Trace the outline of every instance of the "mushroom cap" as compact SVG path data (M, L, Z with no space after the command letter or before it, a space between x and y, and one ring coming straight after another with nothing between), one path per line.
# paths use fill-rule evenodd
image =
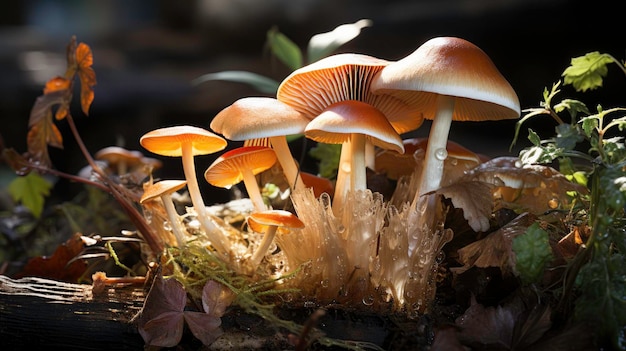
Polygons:
M204 174L206 181L214 186L226 188L243 181L242 169L251 170L254 175L262 172L270 168L276 163L277 159L276 155L273 149L265 146L244 146L226 152L216 159L207 169Z
M348 100L335 103L331 105L307 125L305 129L305 136L318 142L337 144L343 143L349 141L352 134L363 134L374 145L386 149L394 150L400 153L405 152L401 138L391 125L383 113L371 105L363 102L352 100Z
M475 45L463 39L454 37L436 37L426 42L405 58L387 65L372 82L371 90L376 94L388 94L396 97L413 107L423 112L423 118L433 119L437 110L436 95L439 94L457 97L452 120L464 121L469 120L475 121L509 119L519 118L521 112L518 96L485 52Z
M144 188L144 192L140 200L140 203L162 196L164 194L172 193L177 191L183 188L188 182L184 180L163 180L149 185Z
M277 99L291 106L309 119L313 119L330 105L337 102L348 100L356 100L365 102L374 106L384 113L399 134L417 129L424 121L420 111L412 108L398 99L390 95L376 95L371 93L370 88L371 83L377 73L391 62L363 54L345 53L332 55L296 70L282 81L277 91Z
M303 133L305 126L310 121L292 107L274 98L264 97L247 97L238 100L218 113L210 123L210 127L213 131L222 135L229 140L242 141L244 140L266 138L275 136L290 135Z
M116 164L120 162L126 162L129 166L140 164L144 156L141 152L137 151L133 151L117 146L110 146L102 149L95 153L94 157L98 160L106 161L108 164L112 165Z
M288 211L282 210L269 210L265 211L254 212L249 215L247 221L249 227L253 232L262 233L266 231L268 227L273 226L291 228L303 228L304 224L296 215Z
M333 194L334 192L334 183L330 179L312 174L307 172L302 172L302 171L298 174L300 175L305 186L313 189L314 195L315 197L319 197L322 193Z
M193 126L184 125L161 128L151 131L143 135L140 139L140 144L148 151L164 156L182 156L182 144L191 142L193 155L202 155L214 153L223 150L227 145L227 141L223 138L205 129Z

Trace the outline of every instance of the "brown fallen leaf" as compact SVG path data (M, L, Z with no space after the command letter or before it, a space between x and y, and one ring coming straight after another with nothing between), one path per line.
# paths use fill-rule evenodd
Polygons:
M498 230L491 233L484 238L474 242L458 250L458 261L464 265L461 267L450 268L454 274L460 274L473 267L483 268L492 267L499 267L503 274L511 274L515 265L514 258L514 254L512 250L512 242L515 237L521 234L525 233L526 229L535 221L535 216L528 213L523 213L507 224Z
M76 258L80 255L84 248L84 244L81 238L81 234L77 233L63 244L59 245L51 256L41 256L30 259L21 271L13 277L17 279L25 277L36 277L45 278L67 282L76 283L84 274L88 266L86 261Z

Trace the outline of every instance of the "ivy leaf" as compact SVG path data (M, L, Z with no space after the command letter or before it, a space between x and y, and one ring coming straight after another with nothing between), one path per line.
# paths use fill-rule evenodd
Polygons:
M271 28L267 33L267 43L271 51L277 58L291 69L295 70L301 67L303 63L302 53L299 47L286 36L275 28Z
M93 86L96 85L96 78L95 73L92 67L93 63L93 55L91 49L87 44L79 43L75 50L75 54L77 67L77 71L81 86L81 106L82 110L85 115L89 115L89 109L94 99L94 95Z
M28 175L16 177L9 185L8 189L12 199L16 202L21 202L25 207L29 209L36 218L40 217L44 207L45 197L49 195L52 184L45 179L40 175L34 172L30 172Z
M525 233L513 239L512 248L516 255L516 263L515 267L521 278L524 283L532 283L536 282L542 277L545 267L553 257L549 242L549 234L535 222L527 229Z
M608 71L607 65L615 61L615 60L611 55L605 54L601 54L596 51L579 57L573 58L571 60L570 66L566 68L562 74L564 78L564 84L571 84L578 91L593 90L603 85L603 78L607 75Z
M309 62L314 62L330 54L344 44L350 41L358 36L363 28L368 27L372 25L372 21L368 19L362 19L354 23L348 24L343 24L337 27L333 30L329 32L314 35L309 41L307 50Z
M244 71L223 71L221 72L211 73L200 76L192 81L193 86L209 81L217 80L234 82L248 84L260 92L270 94L275 94L279 86L279 82L264 76L255 73Z

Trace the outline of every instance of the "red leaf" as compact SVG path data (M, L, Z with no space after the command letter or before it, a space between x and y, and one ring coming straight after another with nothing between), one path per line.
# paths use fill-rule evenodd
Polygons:
M184 323L183 312L179 311L172 311L168 312L165 312L155 318L150 320L146 323L137 329L147 345L163 347L173 347L177 345L182 338Z

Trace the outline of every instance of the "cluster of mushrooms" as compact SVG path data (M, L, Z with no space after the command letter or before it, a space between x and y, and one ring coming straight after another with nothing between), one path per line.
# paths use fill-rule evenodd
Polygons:
M332 55L296 70L282 81L275 97L244 97L222 110L210 122L211 131L192 126L173 126L150 131L140 138L141 147L157 155L181 157L185 180L161 180L145 186L142 203L157 199L162 202L176 246L184 248L192 238L188 224L184 225L172 199L173 194L186 187L193 205L192 210L208 251L225 261L237 272L254 276L262 270L277 276L299 269L298 274L277 283L299 289L302 298L323 303L344 303L391 306L395 310L425 311L434 295L437 257L443 245L451 240L453 233L442 225L445 215L438 189L454 181L446 168L451 164L464 164L460 176L481 163L479 156L447 140L451 121L478 121L520 118L520 105L516 93L482 50L466 40L453 37L437 37L426 42L410 55L394 62L360 54L345 53ZM231 228L208 210L200 193L194 161L196 156L220 152L226 148L228 140L245 142L242 146L223 153L204 172L205 180L213 186L228 188L242 182L253 205L242 228ZM311 176L300 171L288 145L288 135L300 135L321 143L341 144L341 158L334 187L320 191ZM263 199L256 175L279 165L284 173L292 206L288 208L273 208ZM391 175L394 161L409 170L393 175L400 180L391 201L386 201L381 194L368 189L366 168ZM402 139L401 135L419 128L425 118L433 121L429 137L416 144ZM467 218L476 232L489 229L485 219Z

